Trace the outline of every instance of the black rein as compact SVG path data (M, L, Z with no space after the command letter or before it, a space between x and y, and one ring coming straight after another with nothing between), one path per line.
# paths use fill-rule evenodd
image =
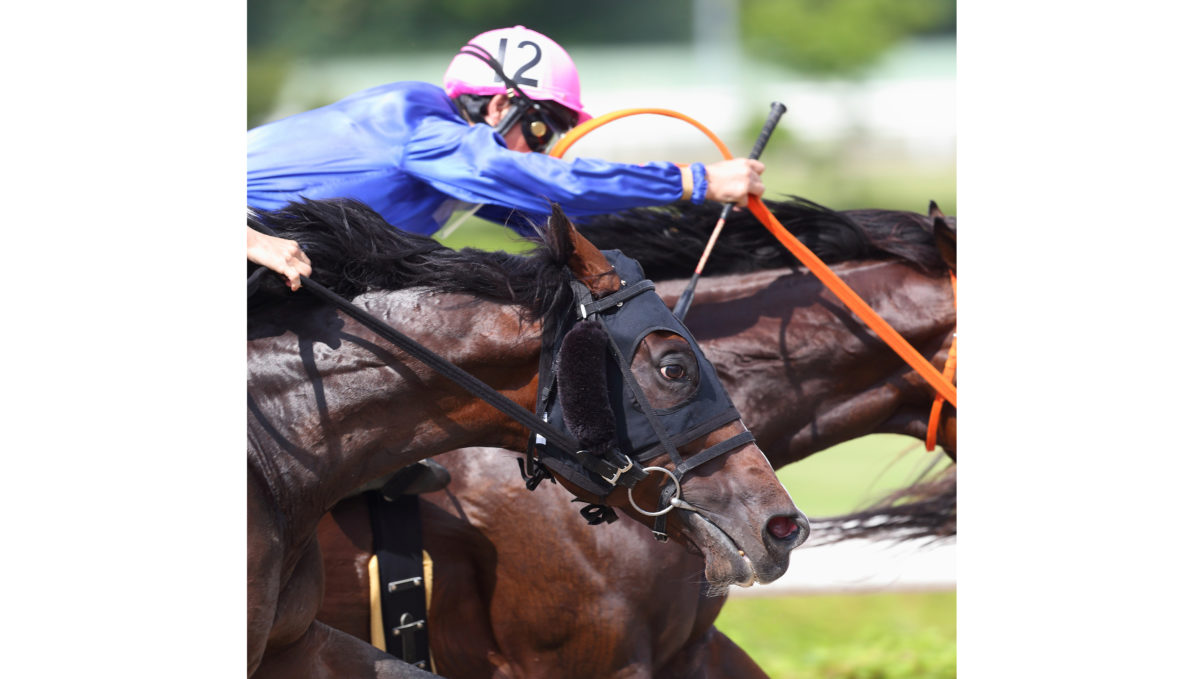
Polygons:
M570 435L551 426L517 403L456 365L317 282L301 274L302 288L334 306L474 395L530 430L539 434L563 450L574 451L574 457L588 468L608 479L614 485L631 486L645 474L625 474L629 466L623 468L580 449L579 443ZM265 267L261 267L248 278L248 288L253 289ZM633 463L633 468L638 470L638 465Z

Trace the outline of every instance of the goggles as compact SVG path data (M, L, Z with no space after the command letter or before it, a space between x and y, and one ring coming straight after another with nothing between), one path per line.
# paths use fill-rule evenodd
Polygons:
M535 152L545 152L559 138L578 123L578 114L554 102L526 100L518 103L516 114L520 120L522 134L529 148ZM502 125L497 130L503 135L511 125L506 126Z

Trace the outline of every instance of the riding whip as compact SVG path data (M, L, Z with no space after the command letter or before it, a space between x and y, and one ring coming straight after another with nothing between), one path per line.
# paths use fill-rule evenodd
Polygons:
M687 286L679 298L673 310L674 315L682 321L685 317L693 299L696 286L717 239L734 204L726 203L721 212L718 220L693 274ZM757 160L761 154L768 140L773 132L786 108L781 102L772 102L769 114L748 158Z

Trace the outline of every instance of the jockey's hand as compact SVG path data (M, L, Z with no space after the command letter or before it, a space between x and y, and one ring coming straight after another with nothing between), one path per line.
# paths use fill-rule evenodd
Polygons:
M247 255L249 260L282 275L291 290L295 291L301 286L300 275L310 276L312 272L311 262L296 241L271 236L259 232L247 226Z
M761 196L765 191L761 176L765 168L761 161L744 158L737 158L706 165L708 186L706 195L707 199L723 203L735 203L740 207L746 207L749 195Z

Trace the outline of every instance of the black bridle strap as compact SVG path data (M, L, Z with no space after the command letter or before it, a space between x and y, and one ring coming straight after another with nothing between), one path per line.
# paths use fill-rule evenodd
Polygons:
M581 303L580 314L582 318L586 318L594 314L602 312L614 307L618 307L627 300L641 293L655 290L654 283L646 278L629 286L623 288L605 297L589 302Z
M684 475L688 472L719 456L731 451L736 448L755 441L753 434L747 430L727 439L722 441L689 458L675 468L676 477L682 482Z
M681 433L671 437L671 442L677 447L681 447L690 442L729 423L740 419L740 415L736 408L732 406L717 416L702 422ZM646 461L663 453L665 449L659 444L635 454L635 458L640 462Z

